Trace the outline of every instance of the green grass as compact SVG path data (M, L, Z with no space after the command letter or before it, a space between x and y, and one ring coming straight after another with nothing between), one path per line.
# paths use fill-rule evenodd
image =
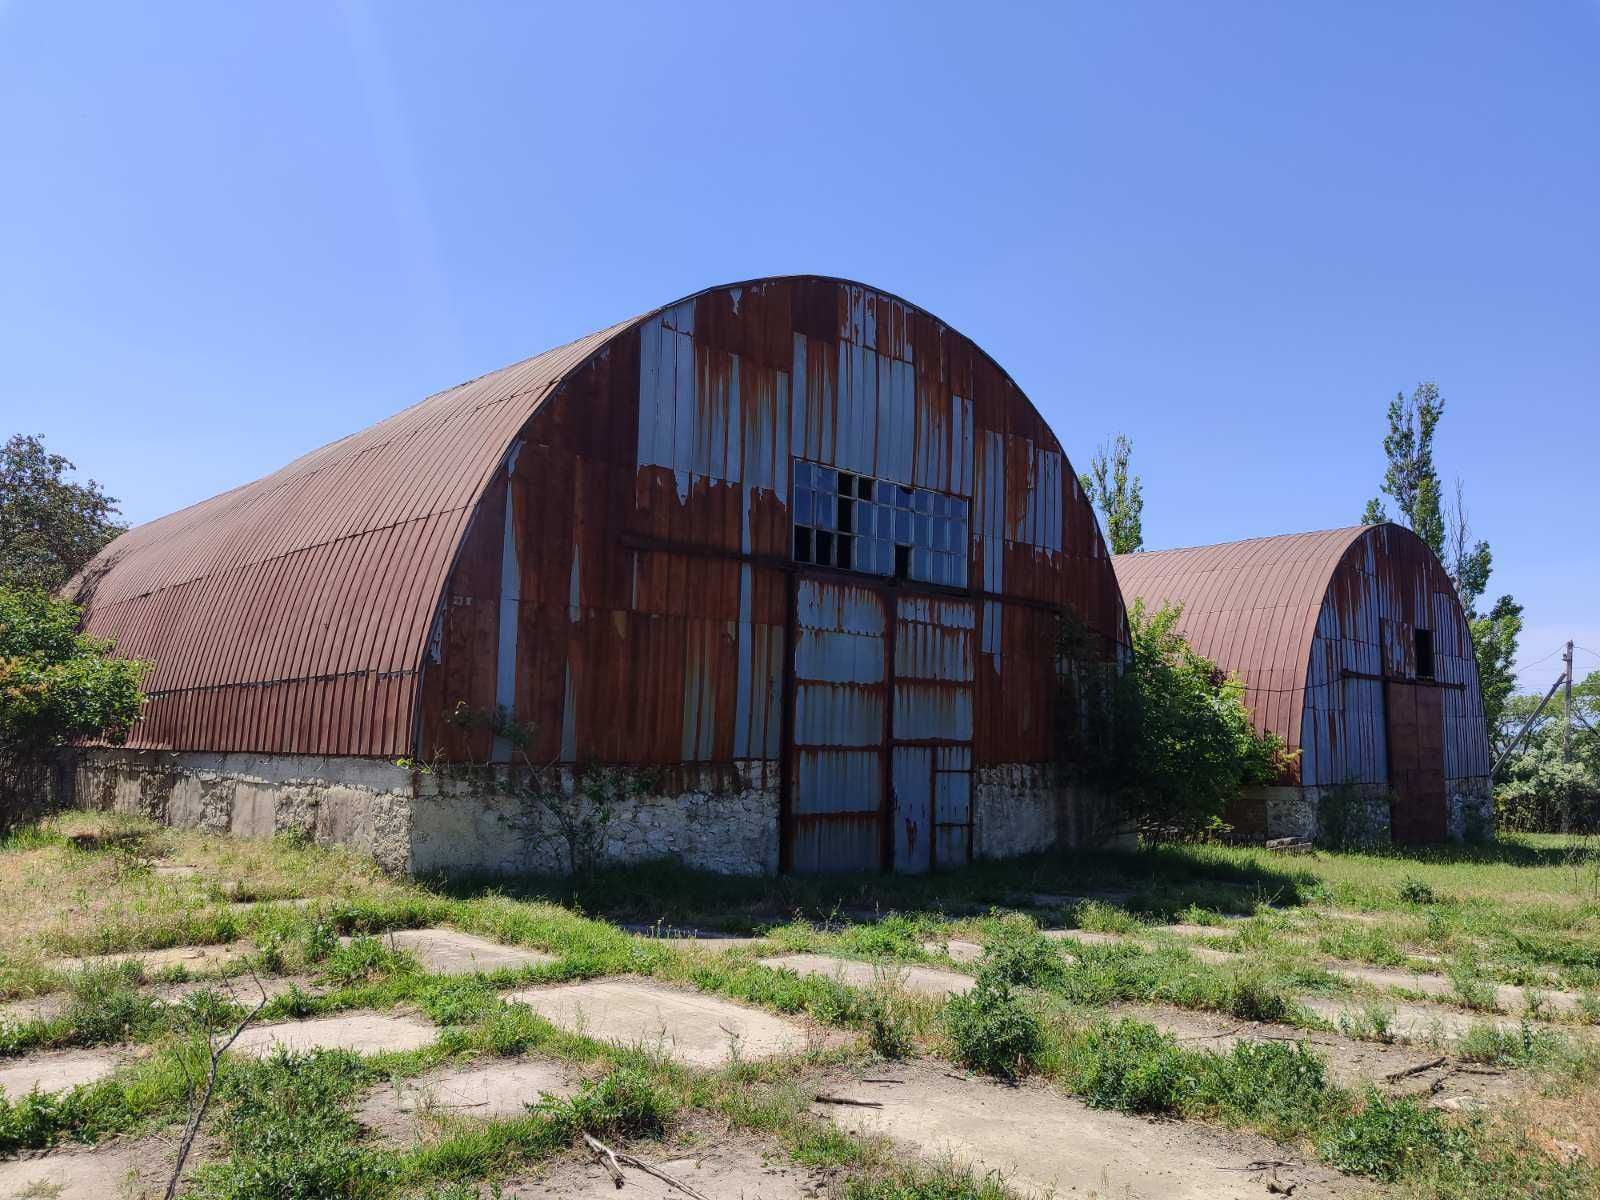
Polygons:
M411 1005L441 1028L436 1043L413 1053L358 1060L336 1054L227 1064L212 1124L222 1155L197 1176L196 1195L237 1200L290 1196L468 1195L565 1150L584 1129L622 1140L673 1140L688 1122L713 1118L771 1139L799 1163L843 1169L846 1193L867 1200L918 1196L995 1200L1004 1189L965 1173L906 1167L809 1115L804 1073L828 1062L937 1055L1002 1077L1033 1073L1096 1106L1248 1127L1315 1150L1329 1162L1438 1197L1551 1195L1596 1182L1593 1164L1563 1165L1506 1123L1460 1118L1330 1085L1320 1058L1289 1042L1241 1043L1224 1055L1182 1045L1139 1022L1106 1020L1108 1004L1146 1002L1310 1025L1295 998L1306 991L1349 992L1321 966L1328 957L1400 967L1425 952L1449 959L1464 1006L1483 1005L1489 980L1542 988L1600 986L1600 910L1571 866L1571 843L1528 838L1472 850L1329 854L1286 860L1257 851L1203 845L1130 853L1045 856L936 877L736 880L651 866L601 874L578 885L563 880L412 882L381 879L346 854L293 843L247 845L122 823L85 848L53 826L19 831L0 850L0 904L55 892L71 919L35 906L0 959L0 995L36 995L65 981L46 956L249 939L257 971L313 976L321 994L294 991L269 1003L263 1019ZM107 1080L62 1095L0 1098L0 1154L169 1126L180 1119L201 1036L237 1020L242 1010L209 992L172 1006L152 1005L137 967L78 973L60 1017L0 1027L0 1056L40 1047L140 1042L148 1053ZM505 986L626 974L650 976L862 1034L860 1047L712 1072L689 1072L640 1050L602 1045L563 1031L496 994ZM587 1080L577 1094L504 1122L448 1122L425 1145L401 1151L368 1146L349 1117L354 1097L381 1079L488 1056L532 1053L562 1060ZM961 935L984 945L977 989L945 1004L883 984L864 989L760 966L749 949L714 955L629 937L611 921L764 930L778 946L888 963L928 961L925 945ZM432 977L380 935L437 923L552 953L555 963L481 978ZM1535 1073L1552 1086L1594 1089L1596 1057L1531 1023L1512 1035L1476 1027L1460 1050L1468 1060ZM1095 900L1052 905L1050 916L1133 939L1107 946L1063 944L1039 934L1033 896L1130 892L1126 906ZM1148 930L1159 919L1210 925L1249 961L1215 966L1194 959L1180 938ZM195 880L155 876L149 858L174 853L207 869ZM313 906L221 907L237 896L316 896ZM1341 919L1316 905L1377 915L1374 926Z

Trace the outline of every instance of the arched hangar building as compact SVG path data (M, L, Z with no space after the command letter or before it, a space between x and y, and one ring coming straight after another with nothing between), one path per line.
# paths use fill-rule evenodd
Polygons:
M1181 631L1199 652L1242 679L1258 728L1276 733L1299 755L1284 779L1247 797L1227 814L1238 833L1260 837L1312 836L1324 825L1339 821L1347 832L1411 843L1445 841L1488 832L1492 819L1489 749L1476 662L1465 616L1446 570L1422 540L1401 525L1381 524L1115 557L1116 570L1128 604L1182 604Z
M590 848L617 862L667 857L718 871L923 870L1080 840L1097 807L1063 784L1057 761L1054 638L1059 615L1070 612L1109 662L1128 641L1121 595L1092 511L1054 434L1006 372L968 339L902 299L844 280L795 276L717 287L444 392L257 481L130 531L108 546L78 581L90 631L155 664L146 710L125 747L85 747L75 777L79 803L144 812L173 824L258 835L294 828L366 848L392 869L520 871L560 865L548 810L448 764L522 764L547 797L596 795L590 781L604 780L610 815Z

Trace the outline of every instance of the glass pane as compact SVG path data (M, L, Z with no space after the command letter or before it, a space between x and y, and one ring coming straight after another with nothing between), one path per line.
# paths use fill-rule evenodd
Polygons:
M931 517L919 514L916 517L916 532L914 544L923 547L932 547L932 538Z
M954 583L958 586L965 587L967 583L967 559L964 553L955 557L955 576Z
M931 566L930 561L930 552L924 547L919 545L913 549L912 572L912 579L926 581L930 579Z
M931 514L933 494L925 490L918 490L914 496L914 505L916 512L924 514Z
M827 492L835 492L837 488L837 472L831 469L818 467L814 471L814 485L818 491Z
M876 486L876 500L882 504L893 504L896 491L894 484L884 481L877 481Z
M815 498L814 505L815 510L813 523L818 527L824 529L832 529L836 527L835 512L836 500L833 495L818 493Z
M935 494L933 498L933 515L942 517L948 515L947 497L942 494Z
M951 549L950 522L945 518L936 517L933 522L933 547L938 551L946 552Z
M891 506L879 505L874 507L877 515L876 533L878 537L892 540L894 536L895 511Z
M809 489L798 489L795 494L794 520L797 525L811 525L814 511L813 494Z
M877 572L887 576L894 574L895 558L895 548L892 541L881 540L875 543L877 550Z
M811 484L813 467L808 463L797 460L794 464L794 484L797 489L807 487Z
M895 539L902 544L910 544L913 539L913 514L904 510L898 510L895 515L896 519L895 526Z
M896 505L900 508L911 508L913 501L913 493L911 488L902 486L897 489L896 498Z

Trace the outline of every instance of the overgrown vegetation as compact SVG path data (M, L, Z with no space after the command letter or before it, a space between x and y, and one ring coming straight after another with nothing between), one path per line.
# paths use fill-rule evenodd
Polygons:
M1248 786L1271 783L1284 768L1288 751L1280 737L1257 729L1243 698L1243 684L1192 649L1177 629L1182 609L1168 605L1152 612L1139 600L1129 614L1131 656L1121 673L1093 670L1074 629L1064 625L1059 652L1067 667L1068 708L1077 718L1063 733L1063 754L1096 789L1112 798L1114 810L1148 839L1171 840L1222 829L1224 809Z
M79 633L80 610L37 589L0 588L0 833L38 812L39 804L54 791L50 773L55 753L74 739L95 737L118 742L137 718L142 701L139 687L148 665L115 657L113 643Z

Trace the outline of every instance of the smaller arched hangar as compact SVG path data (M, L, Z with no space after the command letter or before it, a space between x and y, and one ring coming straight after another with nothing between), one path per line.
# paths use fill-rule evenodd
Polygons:
M1466 618L1446 569L1421 539L1400 525L1382 524L1120 556L1113 561L1128 604L1182 605L1181 630L1196 650L1241 679L1258 728L1278 734L1298 756L1278 785L1248 797L1228 815L1237 832L1256 837L1310 836L1338 823L1346 835L1382 836L1398 842L1433 842L1485 832L1491 819L1489 748L1476 662Z

